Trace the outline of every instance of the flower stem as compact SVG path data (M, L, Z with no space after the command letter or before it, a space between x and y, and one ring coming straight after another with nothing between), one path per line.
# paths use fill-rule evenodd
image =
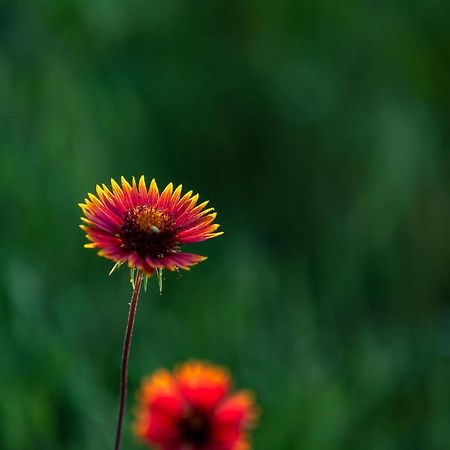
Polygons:
M127 387L127 381L128 363L131 340L134 325L136 309L141 286L143 278L143 271L138 271L135 279L133 292L130 304L128 319L125 333L122 356L121 363L120 393L120 397L116 432L115 445L114 449L119 450L120 446L122 431L123 419L126 401Z

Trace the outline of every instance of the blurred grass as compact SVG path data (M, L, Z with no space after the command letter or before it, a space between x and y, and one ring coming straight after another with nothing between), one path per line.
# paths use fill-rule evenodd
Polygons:
M1 242L0 325L1 359L0 443L5 450L111 448L116 411L119 359L130 291L126 269L108 279L109 263L82 248L84 234L77 228L80 212L76 205L98 183L120 175L156 177L161 184L174 180L198 191L217 208L225 236L194 248L210 259L188 273L166 275L163 296L158 295L155 280L140 301L130 367L131 393L143 376L160 366L169 367L190 357L206 358L232 368L238 386L254 389L265 413L254 437L255 449L441 449L450 447L450 334L449 284L450 251L449 53L448 3L443 1L419 2L229 2L50 1L3 2L0 31L0 154ZM138 448L128 427L123 448ZM131 420L132 395L127 409Z

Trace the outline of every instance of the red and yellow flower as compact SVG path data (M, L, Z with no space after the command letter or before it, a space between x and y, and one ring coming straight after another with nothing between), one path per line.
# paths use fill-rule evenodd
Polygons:
M159 450L249 450L248 430L256 424L258 414L252 393L245 390L231 392L231 378L225 369L205 362L191 361L180 366L172 373L162 368L144 381L138 396L139 404L136 413L137 417L134 426L135 433L142 442Z
M143 175L137 184L134 176L131 184L122 176L121 186L112 179L110 190L105 184L96 186L96 195L89 193L85 203L79 205L85 216L80 219L85 223L79 226L84 230L89 241L84 247L99 249L98 254L120 264L127 261L130 267L139 269L149 276L157 269L175 270L179 268L188 270L193 265L206 259L204 256L180 251L182 245L199 242L223 234L217 231L219 225L214 223L216 216L213 208L206 208L208 200L197 205L199 195L190 191L182 195L182 185L175 188L170 182L160 194L156 181L152 180L148 189Z

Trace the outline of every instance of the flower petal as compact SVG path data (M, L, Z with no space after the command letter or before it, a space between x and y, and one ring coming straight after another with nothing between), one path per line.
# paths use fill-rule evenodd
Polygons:
M182 365L175 373L175 377L177 381L180 392L189 404L202 410L209 411L216 407L230 388L230 381L228 373L225 369L206 363L196 361Z
M214 441L221 445L223 448L234 449L246 448L247 442L245 436L247 429L255 424L258 413L256 409L254 399L252 393L242 390L225 399L218 407L214 413L213 430Z
M172 375L166 370L159 370L151 377L144 380L138 397L140 404L139 410L137 412L137 419L134 425L134 432L143 440L165 446L175 443L178 439L178 433L177 423L182 415L184 409L183 400L179 393L176 381Z
M159 198L159 192L157 184L155 180L156 179L152 179L148 192L148 204L152 205L156 205Z
M173 183L169 183L166 187L161 194L161 195L158 202L158 207L162 210L166 210L170 204L170 201L172 197L173 189Z

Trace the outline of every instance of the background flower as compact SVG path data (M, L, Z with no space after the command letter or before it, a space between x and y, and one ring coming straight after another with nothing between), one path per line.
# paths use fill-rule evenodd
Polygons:
M249 449L248 430L256 424L257 411L252 394L248 391L232 391L229 373L223 368L204 362L193 361L185 363L176 369L173 374L164 369L160 370L144 381L138 397L139 403L134 429L139 438L144 442L162 450L240 450Z

